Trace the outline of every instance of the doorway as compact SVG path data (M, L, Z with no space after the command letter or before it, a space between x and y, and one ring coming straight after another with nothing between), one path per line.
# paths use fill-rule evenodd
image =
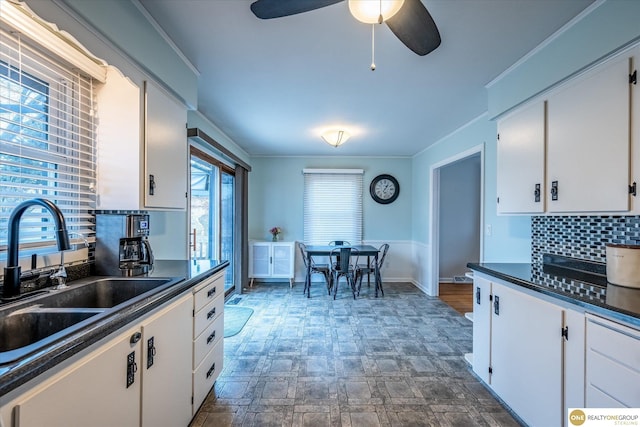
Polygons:
M430 206L430 246L428 295L438 296L440 279L465 281L466 262L477 262L483 260L483 235L482 231L484 198L484 145L479 145L470 149L432 165L430 172L431 179Z
M235 174L233 169L206 153L192 146L190 150L190 256L192 260L201 260L212 259L227 260L231 263L226 270L225 283L225 294L234 290L234 268L235 192Z

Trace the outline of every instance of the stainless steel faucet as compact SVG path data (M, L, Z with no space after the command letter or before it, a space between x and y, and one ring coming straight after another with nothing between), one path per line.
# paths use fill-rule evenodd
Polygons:
M64 251L60 251L60 264L58 270L49 276L53 281L57 281L57 285L52 289L56 290L60 290L67 287L66 282L67 278L67 274L64 263ZM83 239L85 247L89 247L88 241L83 234L76 232L67 232L71 235L76 235Z
M39 205L47 209L53 217L56 228L56 238L58 250L62 251L70 249L69 237L67 233L65 220L61 210L50 200L39 198L23 201L11 213L8 224L8 245L7 264L4 270L3 297L6 298L18 296L20 292L20 284L21 268L19 264L19 228L20 220L24 212L30 207Z
M57 284L53 289L58 290L66 288L66 284L67 274L64 264L64 251L61 251L60 254L61 259L59 269L54 273L49 276L53 282L57 280Z

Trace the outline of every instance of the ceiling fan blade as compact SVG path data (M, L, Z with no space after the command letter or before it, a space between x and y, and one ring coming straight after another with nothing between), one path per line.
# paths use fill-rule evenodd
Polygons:
M410 49L418 55L423 56L435 50L441 44L441 38L437 27L432 17L420 0L405 0L401 9L393 16L385 21L393 33Z
M301 13L317 9L344 1L342 0L257 0L249 6L256 17L263 19L269 19L282 17Z

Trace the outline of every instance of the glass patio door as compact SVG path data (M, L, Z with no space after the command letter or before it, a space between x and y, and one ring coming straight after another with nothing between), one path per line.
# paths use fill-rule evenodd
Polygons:
M190 210L191 237L190 248L191 259L219 259L229 260L230 265L227 269L225 280L225 290L234 287L234 221L235 209L234 204L235 178L232 170L228 167L209 155L191 146L190 171L191 176L190 185L191 189Z

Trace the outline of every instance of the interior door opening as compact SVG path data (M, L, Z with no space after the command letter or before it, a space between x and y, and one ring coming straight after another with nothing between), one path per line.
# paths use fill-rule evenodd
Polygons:
M479 145L432 165L430 169L431 182L429 227L430 233L429 241L431 249L428 261L429 270L426 291L431 296L439 296L439 282L441 275L441 254L447 258L447 251L443 254L441 246L444 238L454 240L457 245L469 245L477 248L477 258L473 255L465 255L465 260L468 256L475 258L465 261L457 260L453 272L466 267L466 262L483 261L483 235L482 231L484 220L484 171L484 145ZM444 168L469 160L468 166L474 168L475 161L479 162L479 175L473 178L475 190L478 194L479 198L474 198L475 202L466 205L466 207L450 208L448 212L441 212L443 186L442 179L447 179L447 172ZM466 224L470 222L478 222L473 224L475 231L467 232L466 241L459 241L459 237L450 237L441 226L443 215L450 215L452 209L462 209L473 210L478 214L467 218L458 219ZM457 192L465 182L457 182L453 179L454 189L447 189L445 184L444 191ZM471 177L477 172L471 172ZM455 206L455 193L453 206ZM456 233L455 229L452 233Z

